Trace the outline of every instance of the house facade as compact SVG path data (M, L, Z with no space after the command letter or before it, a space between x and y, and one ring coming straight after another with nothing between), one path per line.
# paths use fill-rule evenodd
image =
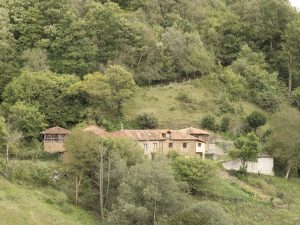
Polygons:
M204 136L209 134L201 129L190 131L192 130L170 130L166 129L148 130L121 130L109 133L103 129L99 127L95 126L89 126L85 128L84 127L83 131L90 132L102 137L121 138L127 138L135 140L139 143L144 150L144 152L149 158L153 158L157 154L167 155L169 151L175 151L181 155L196 156L205 159L205 153L207 150L207 142ZM71 132L61 127L54 127L46 130L42 132L43 136L44 151L51 153L59 153L60 158L64 158L65 153L64 142L65 136Z
M65 154L64 141L65 137L70 133L70 131L63 128L59 127L56 126L48 129L40 133L43 135L43 141L44 151L48 152L49 153L58 153L60 158L63 158L64 152Z
M202 138L198 138L191 135L185 132L177 130L171 130L161 129L159 130L123 130L112 132L110 136L117 138L130 138L136 140L141 146L144 150L145 154L152 158L157 154L167 155L169 151L175 151L182 155L191 155L200 157L205 159L206 144L206 140Z

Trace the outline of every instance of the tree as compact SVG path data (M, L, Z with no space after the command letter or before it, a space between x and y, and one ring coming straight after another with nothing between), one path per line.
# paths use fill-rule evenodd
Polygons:
M229 130L230 124L230 118L228 117L223 117L221 122L220 129L221 131L225 133L226 132Z
M68 166L71 170L74 175L75 185L75 204L80 204L80 195L79 197L80 191L82 181L86 172L88 172L89 167L87 167L94 156L93 154L99 146L99 138L97 135L79 130L74 130L71 134L67 136L64 145L69 155Z
M11 31L12 26L9 22L9 10L0 6L0 21L1 25L0 30L0 53L1 51L0 58L0 95L2 95L4 88L12 79L18 75L19 70L20 66L19 57L17 53L16 44L15 40Z
M270 120L271 134L267 137L267 141L266 148L270 154L282 162L286 165L286 174L285 178L288 179L291 170L299 168L300 164L299 165L300 159L300 153L299 148L300 142L299 138L300 132L300 126L299 128L300 120L300 113L295 108L286 107L273 115Z
M209 181L215 177L218 171L218 165L214 162L208 160L204 160L197 158L187 158L181 157L179 156L174 159L171 164L173 169L175 173L176 178L179 180L187 183L192 194L199 194L199 193L203 194L203 193L208 186Z
M70 87L69 93L82 99L91 107L92 111L92 118L98 122L99 122L98 113L106 113L106 115L122 116L122 106L124 101L131 98L136 91L136 87L135 83L133 79L133 75L126 70L121 66L113 65L108 67L104 74L102 73L98 73L88 74L84 77L83 81L79 81Z
M7 85L3 94L4 102L8 108L19 101L36 107L41 114L44 114L47 124L51 126L61 126L66 127L80 122L82 106L78 99L68 94L67 91L71 85L77 82L78 78L72 75L57 75L49 71L32 72L28 71L24 71L22 74Z
M260 150L260 145L258 137L252 132L244 136L239 137L234 143L235 149L231 150L228 154L234 159L240 159L242 165L241 170L246 172L247 168L247 162L253 162L257 161L257 157L259 156Z
M139 128L144 129L153 129L157 127L158 125L158 121L154 114L152 113L140 113L136 118L136 122L139 127Z
M27 141L31 141L34 139L38 139L39 136L41 131L45 129L47 125L45 116L41 114L35 106L21 102L17 102L9 108L9 114L7 120L10 125L12 130L15 130L21 132L24 136L24 137ZM8 137L12 142L15 138L11 136L12 137ZM13 133L10 134L13 135Z
M45 71L49 70L47 53L46 52L45 50L39 48L36 48L32 49L28 49L23 52L22 57L22 58L24 62L24 69L33 72Z
M216 130L216 126L215 117L211 115L207 115L202 118L200 126L205 129L208 129L213 131Z
M114 60L120 50L121 51L128 46L134 46L138 36L137 31L133 25L129 21L124 11L120 8L118 4L111 2L109 2L102 4L98 2L91 2L86 5L87 11L83 19L86 21L86 32L94 41L97 47L97 58L99 62L105 64L110 61Z
M300 110L300 87L297 88L292 92L293 102L296 107Z
M293 89L293 81L297 79L297 75L299 80L300 79L300 75L298 71L299 71L300 68L298 63L300 59L299 41L300 37L300 16L298 16L295 20L291 21L287 26L287 27L283 36L284 40L282 44L281 59L283 59L285 69L287 70L288 76L288 90L290 95Z
M120 194L118 199L118 203L107 219L107 224L122 225L157 224L160 218L167 217L171 217L182 210L186 205L187 196L180 192L180 185L175 180L170 167L166 161L161 159L159 160L149 161L135 166L130 169L128 174L124 181L120 187Z
M117 65L111 65L113 66L109 66L105 72L105 74L107 78L108 84L110 85L111 93L112 94L111 99L116 108L118 116L122 116L122 110L123 102L128 99L132 98L137 88L133 78L133 75L131 73L121 66Z
M253 111L250 115L248 115L246 119L249 126L255 131L257 130L257 128L266 124L267 120L266 116L262 113L257 111Z

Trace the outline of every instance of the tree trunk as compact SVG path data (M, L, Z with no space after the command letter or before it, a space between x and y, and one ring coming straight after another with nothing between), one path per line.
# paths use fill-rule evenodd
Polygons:
M5 162L6 160L6 166L5 177L7 178L9 174L9 164L8 166L9 162L9 147L7 143L6 148L6 157Z
M154 204L153 219L153 225L155 225L156 218L156 214L157 202L158 189L156 185L156 189L155 198Z
M286 171L285 179L288 179L289 177L290 172L291 168L290 164L288 164L287 173Z
M82 169L79 176L79 178L76 174L75 181L75 204L78 205L79 201L79 194L80 188L82 177L82 172L83 174Z
M100 213L100 217L102 221L104 215L103 202L103 143L100 150L100 155L99 172L99 201Z
M291 55L290 57L288 67L288 73L289 77L288 78L288 93L291 94L292 90L292 67L291 69L292 62Z
M108 167L107 171L108 169L107 180L107 184L106 193L106 197L104 206L106 207L108 201L109 195L110 181L110 170L111 166L110 159L110 154L108 157Z

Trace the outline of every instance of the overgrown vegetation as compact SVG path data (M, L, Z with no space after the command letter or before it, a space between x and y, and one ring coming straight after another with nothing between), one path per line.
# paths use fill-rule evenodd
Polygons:
M102 0L0 0L0 174L11 182L49 190L37 196L0 178L0 202L5 224L94 224L94 219L70 205L68 201L93 213L104 224L135 225L204 224L294 224L299 222L299 201L291 199L290 195L299 196L299 182L263 177L243 176L243 182L224 175L220 177L217 163L172 155L167 159L160 157L153 161L148 161L139 146L131 140L102 138L75 128L64 143L69 153L67 163L62 165L43 152L40 132L50 126L60 126L71 129L80 124L96 124L110 130L125 128L152 129L157 128L175 129L195 125L235 141L235 149L230 151L232 158L241 159L244 173L248 161L255 161L261 152L266 152L275 158L275 169L287 177L299 177L300 72L299 62L300 14L285 0L212 0L114 0L110 1ZM9 217L13 207L7 207L10 202L23 209L19 219ZM48 212L39 211L41 215L31 214L37 208ZM18 190L25 194L21 197L17 194ZM28 207L20 202L31 202Z

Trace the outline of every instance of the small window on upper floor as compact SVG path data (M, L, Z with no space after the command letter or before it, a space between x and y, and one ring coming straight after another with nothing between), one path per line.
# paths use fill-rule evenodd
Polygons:
M183 143L182 147L183 145L183 148L187 148L187 143Z
M166 138L166 133L162 133L162 137Z
M144 144L143 145L144 150L147 150L148 149L148 145L146 143Z
M201 147L201 143L198 143L198 147Z

